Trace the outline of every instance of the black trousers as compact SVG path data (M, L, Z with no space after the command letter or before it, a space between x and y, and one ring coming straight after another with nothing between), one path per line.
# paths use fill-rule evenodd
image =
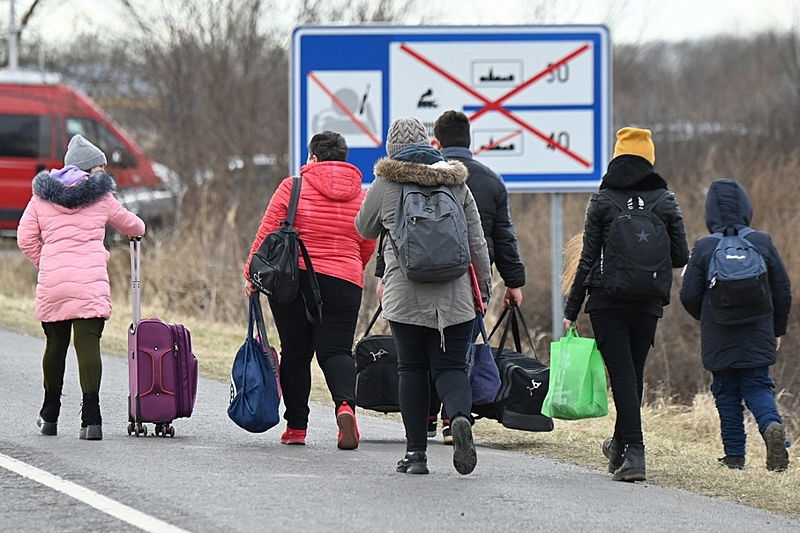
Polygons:
M429 408L429 380L433 381L437 393L448 414L453 418L460 415L470 418L471 404L471 387L466 372L466 352L472 331L472 321L450 326L444 329L444 351L441 346L442 338L437 329L389 321L398 353L399 391L400 407L406 434L408 452L427 451L427 420Z
M83 393L98 393L100 388L102 372L102 365L100 349L100 341L106 320L102 318L91 318L87 319L76 319L53 322L41 322L47 340L43 358L43 384L46 391L59 394L62 392L67 353L70 343L72 330L74 330L74 344L77 357L80 383Z
M281 349L280 377L285 409L284 417L289 427L295 429L307 429L309 410L308 403L311 387L311 362L315 352L336 409L345 401L355 409L355 368L352 356L353 339L363 290L350 282L331 276L317 274L323 301L323 315L320 323L314 325L307 319L303 298L299 296L292 302L285 304L269 301L280 339ZM301 271L301 291L308 292L308 278L305 271Z
M641 425L641 405L643 394L644 367L649 350L653 344L658 317L638 312L619 310L602 309L589 312L596 340L609 374L617 416L615 424L614 437L624 444L643 444L643 437Z

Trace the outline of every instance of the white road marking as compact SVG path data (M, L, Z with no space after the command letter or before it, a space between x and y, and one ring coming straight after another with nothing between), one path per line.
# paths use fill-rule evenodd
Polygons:
M71 497L92 507L110 516L144 531L155 533L189 533L188 531L177 527L125 505L91 490L6 455L0 453L0 467Z

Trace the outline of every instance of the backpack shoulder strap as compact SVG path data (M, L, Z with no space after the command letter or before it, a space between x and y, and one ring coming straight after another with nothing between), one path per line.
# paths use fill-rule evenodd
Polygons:
M666 197L670 194L670 190L665 190L656 200L650 203L650 205L645 207L646 212L647 211L652 211L655 207L657 205Z
M746 226L744 227L738 231L738 236L744 238L748 235L754 232L754 230Z
M285 221L288 225L292 225L295 217L302 184L302 178L295 175L292 179L292 184L290 202L289 204Z
M627 210L611 195L609 190L603 189L598 194L604 197L610 201L621 213Z
M323 303L319 283L309 254L301 238L297 236L296 240L304 261L309 280L310 295L313 301L309 303L307 294L302 290L300 292L303 298L305 305L307 318L313 324L319 324L322 320L322 309Z

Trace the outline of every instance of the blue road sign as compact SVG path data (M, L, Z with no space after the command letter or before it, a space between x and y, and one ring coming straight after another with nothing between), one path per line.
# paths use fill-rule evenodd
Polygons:
M423 120L432 136L434 120L449 108L465 112L472 124L472 150L477 158L502 175L509 190L539 192L595 191L605 170L609 156L611 83L610 78L610 38L606 26L410 27L303 27L294 30L292 45L290 158L292 170L296 174L307 159L307 144L313 134L327 129L343 133L350 148L349 161L361 169L366 185L374 179L372 168L378 159L385 156L385 136L392 119L413 115Z

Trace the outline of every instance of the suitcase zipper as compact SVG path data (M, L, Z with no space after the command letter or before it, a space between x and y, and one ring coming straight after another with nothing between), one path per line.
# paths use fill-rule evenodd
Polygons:
M173 344L173 352L175 357L175 361L177 373L176 380L176 388L177 404L176 415L180 417L182 410L182 406L183 402L181 380L182 382L182 375L180 362L181 358L179 352L178 342L176 336L176 331L178 330L178 326L173 324L170 328Z

